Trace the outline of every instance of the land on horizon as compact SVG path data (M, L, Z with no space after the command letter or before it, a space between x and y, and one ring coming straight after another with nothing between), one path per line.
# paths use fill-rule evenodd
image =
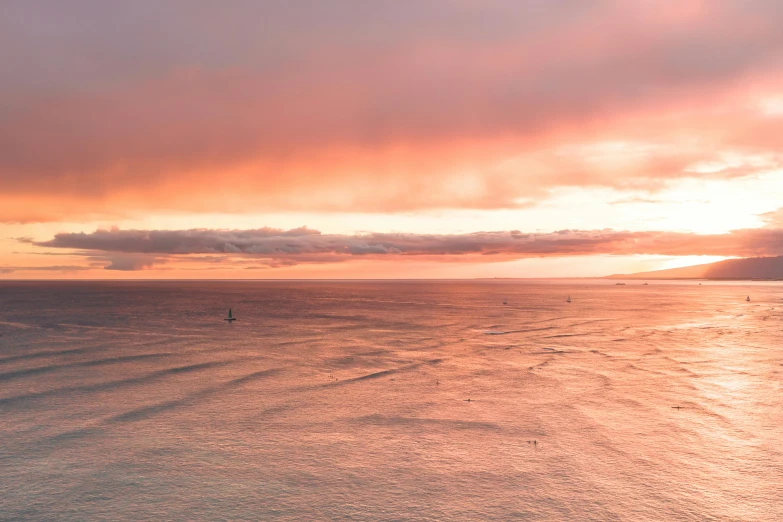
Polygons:
M610 279L692 279L715 280L761 280L770 281L783 280L783 256L768 257L733 259L712 263L654 271L628 274L614 274L606 277Z

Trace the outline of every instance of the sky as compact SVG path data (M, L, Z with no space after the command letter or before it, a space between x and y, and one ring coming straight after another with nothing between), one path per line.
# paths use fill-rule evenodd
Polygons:
M166 0L126 2L97 0L3 0L0 13L0 279L399 278L583 277L664 269L739 257L783 255L783 13L776 0L647 1L391 0Z

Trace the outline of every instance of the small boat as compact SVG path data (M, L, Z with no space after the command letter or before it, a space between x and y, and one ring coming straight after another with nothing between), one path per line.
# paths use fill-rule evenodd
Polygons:
M617 283L615 284L617 285L625 285L625 283L619 282Z
M225 320L229 322L230 323L236 320L237 319L233 317L231 308L230 310L229 308L228 316Z
M568 303L572 302L571 301L570 295L569 295L566 302Z
M508 304L507 299L504 299L503 304L506 305Z
M644 283L642 284L644 285L648 285L648 283L646 282Z
M748 295L746 298L747 303L748 302L750 302L750 298Z

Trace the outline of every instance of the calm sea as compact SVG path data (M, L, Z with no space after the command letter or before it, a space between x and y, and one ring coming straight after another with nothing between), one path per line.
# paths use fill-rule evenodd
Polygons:
M652 283L572 280L568 281L374 282L0 282L0 520L697 520L783 521L783 284ZM223 320L230 306L238 320L232 324Z

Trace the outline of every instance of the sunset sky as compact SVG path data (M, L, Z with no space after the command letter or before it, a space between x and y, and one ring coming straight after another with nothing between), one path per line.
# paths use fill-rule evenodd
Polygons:
M322 1L272 0L108 2L103 0L3 0L0 13L0 278L359 278L599 276L682 266L735 257L783 255L783 13L779 1L524 1L510 0Z

